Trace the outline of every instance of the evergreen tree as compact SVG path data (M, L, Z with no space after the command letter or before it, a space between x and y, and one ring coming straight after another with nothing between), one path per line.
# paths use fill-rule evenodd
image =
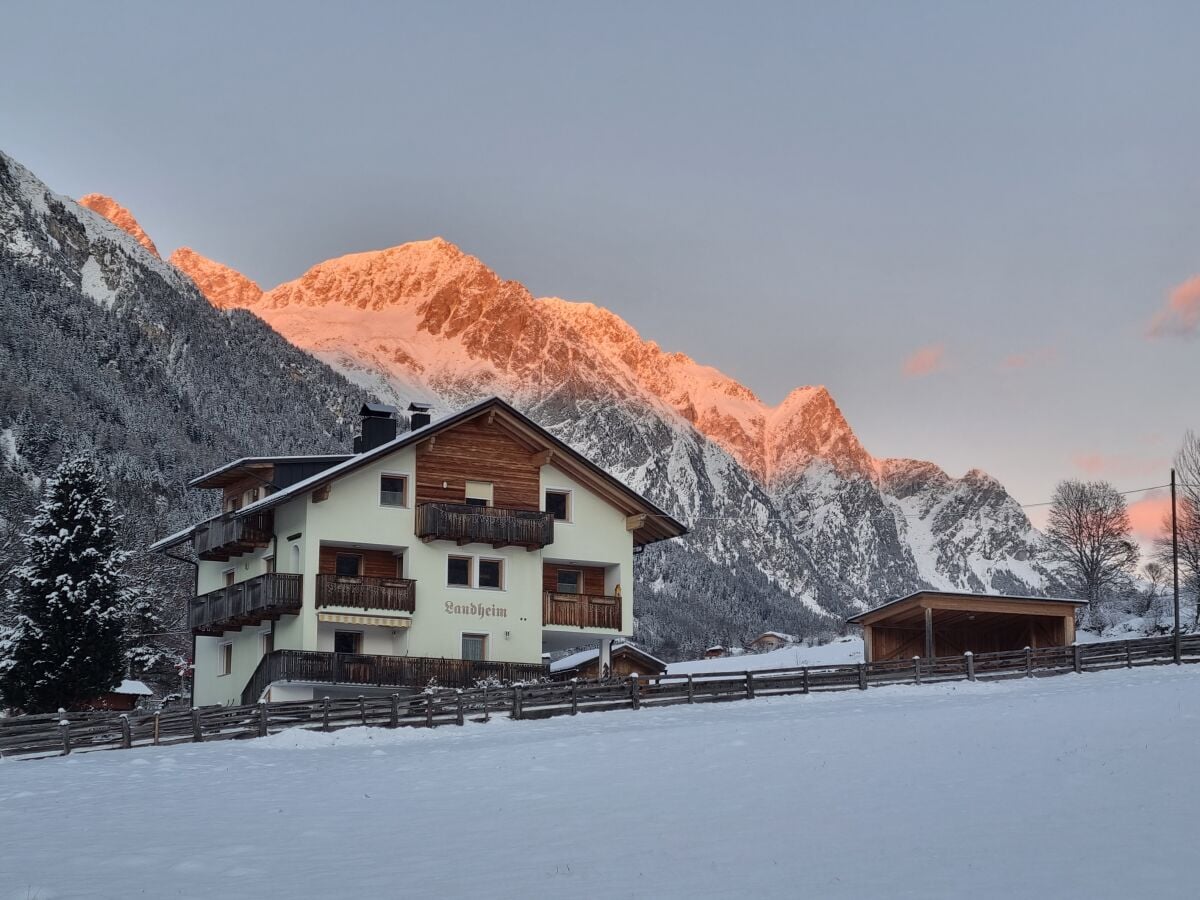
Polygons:
M131 599L123 567L130 555L118 547L112 501L92 458L81 455L62 463L46 484L43 499L25 537L25 561L16 569L9 602L16 611L15 621L0 639L0 692L7 704L31 713L71 707L110 691L121 679L125 669L122 641L123 622Z

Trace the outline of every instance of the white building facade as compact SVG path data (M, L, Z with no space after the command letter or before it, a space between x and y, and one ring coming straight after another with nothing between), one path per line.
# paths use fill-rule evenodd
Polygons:
M188 613L195 640L194 704L205 705L421 690L431 679L444 686L468 686L483 678L523 680L543 675L542 654L633 634L633 557L636 546L684 534L683 526L506 404L494 398L435 423L420 426L395 437L395 420L386 408L364 408L364 451L344 457L250 457L195 479L193 487L221 490L225 513L153 546L164 551L191 541L197 556L197 596Z

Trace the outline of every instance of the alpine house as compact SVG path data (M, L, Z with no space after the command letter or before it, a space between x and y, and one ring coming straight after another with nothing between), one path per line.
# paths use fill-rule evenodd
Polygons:
M602 650L633 631L633 554L646 544L685 534L680 523L500 399L490 398L435 422L423 404L410 405L411 429L397 435L399 420L391 407L363 406L362 432L351 455L255 457L236 460L189 482L190 487L222 491L223 513L151 545L163 553L190 542L197 559L196 595L187 616L195 644L195 705L332 697L423 689L432 679L442 686L468 686L483 678L522 679L545 675L544 653L598 643Z

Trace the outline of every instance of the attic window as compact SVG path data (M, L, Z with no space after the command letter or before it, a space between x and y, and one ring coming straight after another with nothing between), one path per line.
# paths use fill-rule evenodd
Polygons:
M382 475L380 479L380 502L381 506L402 507L407 506L407 480L406 476L388 475Z
M493 505L493 486L492 482L472 481L465 481L465 502L469 505L489 507Z
M546 490L545 495L545 511L551 513L556 521L570 522L570 492L560 490Z

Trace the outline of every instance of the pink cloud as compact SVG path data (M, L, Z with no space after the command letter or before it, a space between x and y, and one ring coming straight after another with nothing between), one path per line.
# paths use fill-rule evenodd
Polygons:
M1150 546L1154 539L1162 534L1164 518L1170 512L1170 499L1168 494L1156 492L1147 495L1127 506L1134 537L1145 547Z
M1002 370L1011 371L1029 368L1050 363L1056 358L1056 351L1052 348L1043 348L1035 351L1011 354L1002 360L1000 366Z
M944 345L938 344L920 348L910 355L903 364L902 369L903 374L909 377L920 377L932 374L945 368L944 358L945 352Z
M1084 452L1075 454L1072 458L1072 464L1080 471L1094 477L1143 477L1164 476L1171 464L1168 457L1145 457L1133 455L1108 454Z
M1200 326L1200 275L1189 279L1171 290L1167 303L1152 319L1147 330L1147 336L1153 338L1168 336L1189 336L1194 334Z

